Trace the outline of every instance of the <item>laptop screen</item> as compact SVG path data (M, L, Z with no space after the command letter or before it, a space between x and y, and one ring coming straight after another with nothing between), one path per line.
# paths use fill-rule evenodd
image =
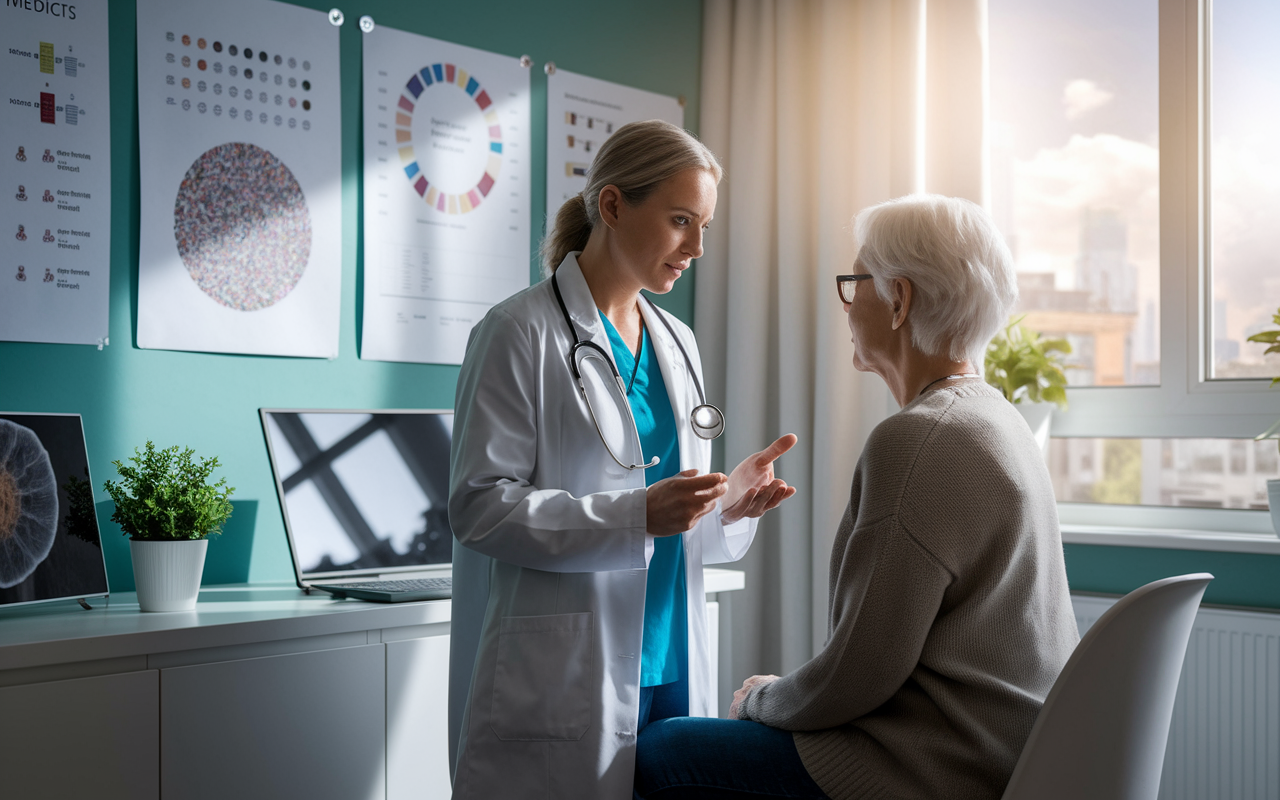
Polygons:
M16 414L0 413L0 606L74 598L105 596L108 592L106 569L100 540L81 419L78 414Z
M260 410L298 583L306 581L415 571L451 563L452 537L447 514L449 463L453 416L451 412L405 410L387 411Z

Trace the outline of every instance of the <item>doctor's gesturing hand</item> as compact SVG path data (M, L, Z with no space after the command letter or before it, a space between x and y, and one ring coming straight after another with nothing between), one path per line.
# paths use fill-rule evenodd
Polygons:
M721 516L723 524L731 524L743 518L758 518L795 494L796 489L774 477L773 462L799 441L794 434L786 434L761 451L744 459L728 477L720 473L699 474L697 469L690 469L655 483L648 488L646 499L646 530L654 536L670 536L690 530L701 517L715 509L717 500L725 498Z
M773 462L797 443L798 439L794 434L786 434L776 440L765 449L746 458L733 470L728 479L721 518L724 524L731 524L745 517L758 518L795 494L797 490L774 476Z
M652 535L661 537L681 534L692 529L699 519L715 509L717 501L725 494L730 480L721 473L697 474L699 470L695 468L682 471L674 476L656 482L646 489L646 531Z

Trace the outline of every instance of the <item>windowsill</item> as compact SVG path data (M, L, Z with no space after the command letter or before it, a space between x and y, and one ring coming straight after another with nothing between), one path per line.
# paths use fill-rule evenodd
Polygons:
M1273 534L1234 532L1219 532L1166 528L1158 529L1064 523L1061 527L1063 543L1101 545L1264 554L1280 554L1280 538Z

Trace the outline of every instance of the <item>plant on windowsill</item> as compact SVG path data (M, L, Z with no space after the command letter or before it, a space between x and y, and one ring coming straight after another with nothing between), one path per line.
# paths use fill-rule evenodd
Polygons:
M1267 483L1269 506L1275 532L1280 536L1280 479L1270 479ZM1248 337L1247 341L1265 344L1269 345L1263 354L1280 353L1280 328L1276 329L1263 331ZM1280 419L1257 437L1256 440L1275 439L1280 440ZM1280 307L1272 318L1275 325L1280 326ZM1271 383L1272 388L1280 382L1280 376L1276 376Z
M114 460L120 481L106 481L104 487L116 505L112 518L129 538L139 604L142 611L179 611L193 609L199 590L209 535L218 533L234 509L228 499L235 489L227 486L225 477L211 483L208 478L219 465L217 457L194 461L194 449L175 446L158 451L150 440L142 451L136 449L128 464Z
M1022 413L1042 450L1047 455L1050 424L1053 404L1064 410L1067 406L1065 364L1064 357L1072 352L1071 344L1063 338L1044 338L1022 324L1025 315L1015 318L992 339L985 354L985 380L999 390Z

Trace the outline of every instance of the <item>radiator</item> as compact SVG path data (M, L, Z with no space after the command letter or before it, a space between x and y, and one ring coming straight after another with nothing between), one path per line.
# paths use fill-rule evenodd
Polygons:
M1159 794L1161 800L1280 800L1280 614L1202 608L1197 615L1179 682ZM1112 598L1072 596L1076 619L1081 635L1116 601Z

